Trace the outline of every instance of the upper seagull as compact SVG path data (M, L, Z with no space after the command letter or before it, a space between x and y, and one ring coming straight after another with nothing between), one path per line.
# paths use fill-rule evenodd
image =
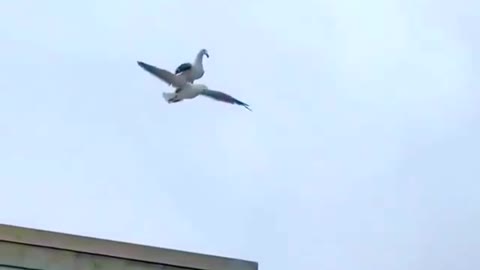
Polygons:
M179 76L172 73L170 71L153 66L140 61L137 61L138 65L150 73L176 89L176 91L172 93L168 93L164 92L163 95L164 99L169 103L175 103L181 101L185 99L192 99L200 95L206 96L216 100L232 104L240 105L251 111L249 105L225 93L218 91L210 90L206 85L200 84L194 84L190 82L183 76Z
M204 54L209 59L209 55L206 49L201 49L197 54L197 55L193 63L184 63L178 66L175 71L175 75L179 75L184 76L188 82L192 83L196 80L200 79L204 74L205 72L203 66L203 58Z

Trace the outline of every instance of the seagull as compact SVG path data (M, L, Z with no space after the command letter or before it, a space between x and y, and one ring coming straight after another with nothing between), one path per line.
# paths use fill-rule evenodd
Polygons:
M164 92L163 95L164 99L169 103L174 103L179 102L185 99L192 99L200 95L206 96L215 100L232 104L240 105L244 107L250 111L249 105L225 93L219 91L211 90L205 85L201 84L194 84L190 82L183 76L176 75L167 70L156 67L137 60L137 64L145 70L163 81L169 85L176 88L175 92L169 93Z
M196 80L200 79L204 74L205 72L203 66L203 58L204 54L209 59L209 55L206 49L201 49L197 54L197 55L193 63L184 63L178 66L175 71L175 75L180 75L185 76L186 80L191 83L193 83L195 79Z

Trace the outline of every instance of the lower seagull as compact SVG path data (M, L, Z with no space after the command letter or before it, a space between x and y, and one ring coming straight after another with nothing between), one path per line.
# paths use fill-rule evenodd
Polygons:
M240 105L251 111L249 105L225 93L218 91L208 89L207 85L199 84L194 84L189 82L182 76L178 76L167 70L156 67L137 60L138 65L150 73L163 81L169 85L176 88L175 92L169 93L164 92L163 95L164 99L169 103L175 103L181 101L185 99L192 99L200 95L206 96L215 100L232 104Z

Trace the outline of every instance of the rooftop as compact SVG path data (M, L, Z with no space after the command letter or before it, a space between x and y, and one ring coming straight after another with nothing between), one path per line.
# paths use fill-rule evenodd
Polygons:
M258 264L255 262L237 259L195 253L170 249L135 244L129 243L61 233L29 228L0 224L0 244L4 243L18 244L45 248L97 255L143 262L166 265L184 268L207 270L258 270Z

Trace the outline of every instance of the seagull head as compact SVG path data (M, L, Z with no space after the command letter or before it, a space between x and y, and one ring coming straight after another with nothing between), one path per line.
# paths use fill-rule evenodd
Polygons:
M209 55L207 50L206 49L202 49L200 52L201 54L207 56L205 57L209 58Z

